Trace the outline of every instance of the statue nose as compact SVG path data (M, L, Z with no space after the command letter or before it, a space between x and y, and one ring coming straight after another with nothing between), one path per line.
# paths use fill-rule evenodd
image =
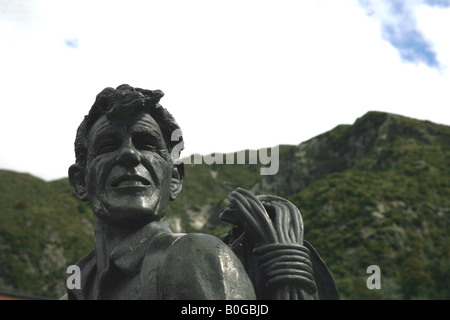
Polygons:
M131 142L132 141L127 141L121 149L118 155L117 156L116 161L120 164L127 167L134 167L138 165L141 161L141 159L138 149L137 151Z

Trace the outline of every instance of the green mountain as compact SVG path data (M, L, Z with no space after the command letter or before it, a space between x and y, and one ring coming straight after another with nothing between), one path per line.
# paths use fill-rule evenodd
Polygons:
M279 145L279 169L276 175L260 175L261 165L251 164L253 151L246 151L247 164L186 164L183 190L177 200L171 203L167 217L175 231L210 233L219 236L231 228L217 217L226 207L230 192L239 186L258 194L273 194L287 198L300 208L305 224L305 238L316 247L334 276L342 299L450 299L450 246L449 242L450 186L450 127L381 112L369 112L351 125L342 125L298 145ZM57 298L65 292L65 274L67 266L75 263L93 247L92 212L88 205L79 201L74 197L67 179L45 182L30 175L0 170L0 291L9 291ZM381 273L381 289L369 290L365 283L370 275L366 269L372 265L379 266Z

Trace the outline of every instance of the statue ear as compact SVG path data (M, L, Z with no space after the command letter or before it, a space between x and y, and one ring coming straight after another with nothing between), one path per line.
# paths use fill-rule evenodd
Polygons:
M74 164L69 167L69 180L76 196L79 200L84 201L88 201L87 187L86 184L85 180L84 167L81 166L77 164Z
M175 200L180 192L181 192L182 188L184 168L184 164L182 162L181 164L175 165L173 166L172 171L172 176L170 188L171 193L170 198L171 201Z

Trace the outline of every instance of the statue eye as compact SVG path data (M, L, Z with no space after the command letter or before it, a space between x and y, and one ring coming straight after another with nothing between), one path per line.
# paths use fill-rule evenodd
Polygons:
M96 149L96 154L100 154L107 153L117 150L119 148L119 144L116 141L112 140L104 140L106 141L102 141L95 149Z
M89 148L88 159L91 159L96 157L100 155L112 152L116 150L120 147L120 143L114 139L97 139L91 146L91 148Z
M142 134L138 134L133 137L133 143L136 148L140 150L155 150L159 148L159 144L158 139L150 135Z
M110 144L106 144L102 146L100 152L103 153L111 152L117 149L117 146L115 144L111 143Z

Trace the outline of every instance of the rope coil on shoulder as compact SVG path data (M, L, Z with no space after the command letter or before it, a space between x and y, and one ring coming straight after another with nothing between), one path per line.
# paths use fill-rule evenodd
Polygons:
M252 253L259 258L259 267L265 277L265 286L273 291L273 298L283 300L314 299L317 288L314 278L309 250L303 244L303 235L304 231L302 217L297 207L285 199L274 196L256 196L244 189L238 187L231 195L229 208L221 214L221 219L242 227L252 239L256 246ZM271 210L272 216L268 214L266 210Z
M317 289L313 275L313 271L308 249L302 245L286 243L275 243L258 247L254 249L253 253L259 257L260 267L266 278L266 287L278 287L287 284L296 284L300 286L309 294L314 294Z

